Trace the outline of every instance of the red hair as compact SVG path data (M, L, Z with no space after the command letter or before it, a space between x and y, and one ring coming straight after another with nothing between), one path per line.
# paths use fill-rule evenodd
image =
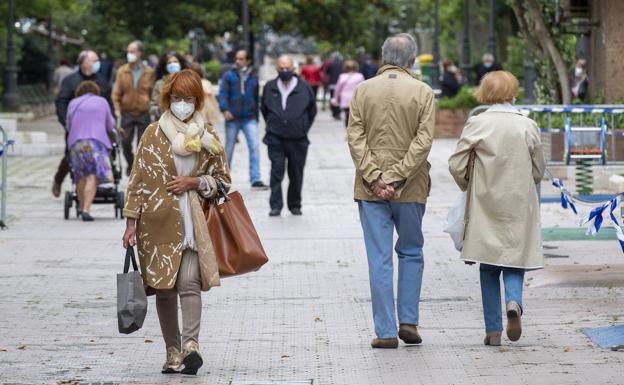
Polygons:
M201 80L197 73L189 69L186 69L169 75L163 86L161 93L160 106L163 111L169 109L171 102L171 95L174 94L180 97L195 97L195 110L199 109L203 103L204 99L204 94Z

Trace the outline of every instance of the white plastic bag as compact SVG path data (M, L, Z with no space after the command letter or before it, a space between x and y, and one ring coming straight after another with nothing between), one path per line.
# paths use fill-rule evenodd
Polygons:
M449 233L455 245L455 248L460 252L463 248L463 232L467 192L461 192L450 209L449 214L448 212L446 223L443 231Z

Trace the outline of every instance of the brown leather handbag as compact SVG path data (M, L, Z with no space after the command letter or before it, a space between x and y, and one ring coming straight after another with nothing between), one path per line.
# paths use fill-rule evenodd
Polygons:
M221 277L235 276L259 270L261 266L268 262L268 258L241 196L239 192L226 193L222 184L218 180L217 183L220 199L212 204L205 200L203 205L203 209L209 232L217 258ZM222 203L217 203L222 199Z

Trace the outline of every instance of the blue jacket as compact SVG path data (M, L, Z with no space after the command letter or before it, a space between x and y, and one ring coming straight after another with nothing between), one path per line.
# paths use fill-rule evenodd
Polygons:
M258 119L259 113L259 84L257 76L253 70L245 81L244 88L244 93L241 92L241 79L237 69L233 68L222 76L219 92L219 105L222 112L228 111L237 119Z

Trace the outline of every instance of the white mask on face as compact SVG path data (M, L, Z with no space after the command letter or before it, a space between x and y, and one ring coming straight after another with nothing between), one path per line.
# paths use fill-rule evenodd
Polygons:
M575 67L575 76L578 77L579 77L583 76L584 72L584 69L579 67Z
M136 62L138 58L136 54L132 53L127 53L127 59L128 63L132 63L131 64Z
M455 73L457 69L456 66L452 65L453 66L448 67L448 71L452 73Z
M192 103L187 103L183 101L178 101L180 102L171 103L170 108L173 114L179 119L183 121L190 117L194 113L195 109L195 105Z

